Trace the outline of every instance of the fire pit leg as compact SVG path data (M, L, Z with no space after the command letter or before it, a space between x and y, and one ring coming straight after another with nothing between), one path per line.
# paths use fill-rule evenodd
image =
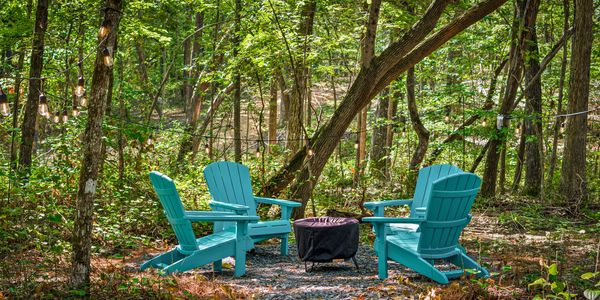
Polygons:
M309 272L313 270L314 268L315 263L313 261L311 266L310 269L307 267L307 261L304 261L305 268L305 272Z
M355 257L354 255L352 258L352 260L354 263L358 272L359 269L359 266Z

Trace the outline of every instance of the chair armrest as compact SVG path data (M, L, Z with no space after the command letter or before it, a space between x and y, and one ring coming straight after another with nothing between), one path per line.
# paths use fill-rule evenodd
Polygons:
M396 206L405 205L409 205L409 207L412 203L412 199L401 199L399 200L388 200L380 201L368 202L364 203L364 207L368 209L373 210L380 207Z
M276 205L288 207L300 207L301 203L293 201L270 198L262 197L257 197L255 196L254 198L256 202L260 203Z
M211 201L210 200L209 205L211 208L216 207L229 210L234 211L237 213L241 213L246 212L248 211L249 207L244 205L225 203L226 202L212 201Z
M224 214L221 212L208 212L200 214L197 212L189 213L191 212L185 212L183 219L195 222L218 222L222 221L243 222L250 222L259 220L259 216L249 216L235 215L230 213L228 214Z
M407 218L400 218L380 217L366 217L361 220L365 222L378 223L406 223L419 224L425 222L425 220L423 219Z

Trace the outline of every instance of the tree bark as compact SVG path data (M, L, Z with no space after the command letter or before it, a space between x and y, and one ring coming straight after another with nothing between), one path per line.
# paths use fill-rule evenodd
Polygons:
M370 100L401 74L437 49L451 38L482 18L494 11L503 4L506 0L487 0L474 6L435 33L426 38L433 29L449 2L448 1L433 1L422 18L407 31L401 38L386 49L371 62L369 68L361 68L341 104L327 123L319 129L311 139L311 144L314 154L311 159L311 164L313 180L318 179L325 164L338 143L340 138L358 112L371 101ZM270 179L274 183L268 185L267 193L279 193L274 187L286 186L291 180L288 175L301 168L303 164L287 164ZM297 181L292 188L292 199L297 199L306 203L312 191L306 181ZM292 161L303 161L306 154L305 147L292 157ZM304 214L304 210L301 206L296 216ZM303 166L301 173L308 174L308 168Z
M520 127L521 134L519 138L519 144L517 150L517 164L515 168L515 172L512 185L512 191L514 192L518 191L521 181L524 162L525 156L525 143L526 137L524 133L524 125L518 125L519 129Z
M575 0L575 30L572 41L568 101L567 113L575 113L588 110L592 38L592 28L594 8L592 0ZM568 200L568 204L573 214L577 214L582 206L586 204L588 196L587 191L586 168L587 122L588 112L568 117L566 125L566 133L560 185L560 192L564 198Z
M87 125L82 139L83 153L76 204L76 209L72 241L72 267L70 279L71 288L89 291L90 276L91 270L90 262L91 258L91 247L94 199L97 189L98 173L102 163L101 158L103 130L102 132L102 123L108 98L112 69L104 64L102 52L106 48L113 49L112 53L116 53L117 35L122 7L122 0L106 0L105 4L104 17L111 25L111 29L105 40L99 37L97 42L101 45L97 49L94 71L92 79Z
M529 87L524 91L526 99L526 108L527 116L524 121L523 135L525 135L525 177L524 194L535 197L539 196L542 188L543 166L541 151L543 142L541 117L542 115L542 93L540 76L533 78L540 71L539 58L539 53L537 41L536 26L535 21L526 27L527 34L525 38L526 43L526 47L524 51L525 67L525 85Z
M549 186L552 185L557 158L558 144L559 134L561 126L564 121L564 118L556 118L554 121L553 132L552 147L547 181ZM564 83L567 65L568 50L567 46L569 42L565 40L563 47L563 54L562 58L558 91L557 107L556 111L558 115L563 113ZM569 29L570 5L570 0L563 0L563 8L564 12L563 23L563 36L566 36Z
M316 9L316 0L309 0L304 3L301 14L301 21L299 25L299 44L302 44L302 55L300 59L296 59L296 65L292 67L294 75L293 85L291 90L289 110L287 111L288 117L287 140L287 147L293 154L301 147L304 128L303 115L303 103L305 102L308 72L307 61L307 54L309 50L309 45L308 40L313 31L314 18Z
M518 88L522 78L523 68L523 59L522 55L524 47L526 32L523 28L527 27L535 22L539 5L539 0L519 0L515 10L512 33L511 49L509 59L509 71L504 96L499 112L500 115L507 116L513 111ZM495 195L498 172L498 165L501 146L506 137L506 131L501 130L496 128L492 136L486 158L486 162L481 190L481 195L485 197L491 197ZM501 128L508 128L508 118L505 117Z
M148 75L146 63L146 56L145 51L143 45L143 39L135 43L136 52L138 59L138 70L141 82L150 97L152 97L151 86ZM163 115L161 103L157 101L149 108L150 110L149 114L151 115L154 110L155 110L160 119Z
M43 67L44 45L44 38L48 23L48 12L49 0L39 0L36 9L36 19L34 29L32 45L32 51L30 61L29 78L29 87L23 122L21 129L21 141L19 157L19 169L26 174L29 174L32 164L33 146L36 133L36 127L38 112L38 104L40 93L42 89L42 84L41 75Z
M429 142L430 132L425 127L420 119L416 102L415 91L415 80L414 67L408 70L407 75L407 81L406 85L407 89L407 105L412 126L416 133L418 138L418 142L417 147L413 153L409 165L409 169L412 174L411 185L416 181L416 174L426 154Z

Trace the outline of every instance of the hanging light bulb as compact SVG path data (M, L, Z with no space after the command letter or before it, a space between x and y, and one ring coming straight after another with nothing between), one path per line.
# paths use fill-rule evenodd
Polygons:
M205 144L205 148L204 149L206 154L210 154L210 149L208 144Z
M60 119L60 114L57 110L53 116L52 121L55 123L59 123L61 118Z
M565 132L565 128L566 126L565 122L562 122L560 126L560 133L564 133Z
M146 141L146 143L148 146L152 146L154 142L152 136L152 135L151 133Z
M10 108L8 102L8 98L6 94L4 92L0 86L0 114L5 117L10 115Z
M485 119L483 119L481 123L482 126L485 127L487 126L487 120Z
M444 119L445 123L449 123L450 121L450 116L448 115L446 115Z
M104 38L107 36L111 29L110 22L106 19L102 21L99 31L99 37L103 39Z
M73 117L78 117L80 115L80 111L77 106L78 105L73 105L72 114Z
M111 55L111 51L107 48L104 48L103 53L102 51L103 57L103 63L108 67L112 67L113 65L113 59Z
M518 125L515 129L515 135L519 135L520 133L520 125Z
M80 76L78 80L78 84L76 88L75 89L75 95L78 97L82 97L85 92L84 81L84 80L83 76Z
M47 98L42 92L39 97L38 112L41 116L48 117L50 116L48 109Z
M312 157L314 154L314 152L312 148L308 148L307 152L308 156Z
M259 144L256 149L255 155L258 159L259 158L261 157L260 146Z
M354 148L357 149L359 149L359 142L357 139L354 144Z
M67 110L66 109L64 110L63 111L61 115L61 122L64 123L68 122L68 118L69 119Z
M79 101L81 106L83 107L87 107L88 105L88 100L85 90L83 94L80 98Z

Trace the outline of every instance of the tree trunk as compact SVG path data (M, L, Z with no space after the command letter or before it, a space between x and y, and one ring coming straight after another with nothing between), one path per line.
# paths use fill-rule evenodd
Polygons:
M32 51L30 60L29 77L29 87L23 122L21 129L21 141L19 157L19 167L22 172L29 174L32 165L33 145L36 132L36 127L38 112L38 104L40 93L42 86L41 74L43 67L44 43L44 38L48 23L48 12L49 0L39 0L36 10L36 19L34 29L32 45Z
M407 89L407 105L412 126L416 133L418 138L418 144L411 158L409 165L409 169L413 178L411 178L411 187L416 179L416 174L426 154L429 142L429 138L430 132L425 127L420 119L416 103L415 90L415 80L414 67L408 70L407 75L407 81L406 85Z
M549 164L548 179L547 181L549 186L552 185L557 157L558 143L559 133L561 126L564 121L564 118L557 118L554 120L552 146L551 155ZM562 114L563 110L564 86L568 54L568 41L565 40L563 47L563 54L562 58L558 91L557 108L556 110L557 114ZM570 4L570 0L563 0L564 17L563 20L563 36L566 36L568 29L569 31Z
M515 172L514 176L511 190L514 192L518 191L521 181L524 162L525 156L525 147L526 137L524 133L524 126L523 124L515 126L520 128L521 133L519 137L519 142L517 150L517 164L515 168Z
M434 33L429 35L449 2L440 0L433 2L420 20L415 24L398 40L393 43L378 56L374 58L367 68L362 67L356 77L340 105L328 122L321 127L311 139L311 144L314 154L311 159L312 181L317 180L327 161L342 136L358 112L364 107L382 90L391 82L396 79L405 71L437 49L450 39L502 5L506 0L488 0L474 6L462 15L454 19ZM294 157L269 180L267 193L271 195L278 194L281 188L287 186L293 178L293 174L298 170L308 178L308 168L302 166L306 153L304 146ZM292 188L292 199L297 199L306 203L312 191L309 186L308 182L297 181ZM300 216L304 214L302 206L294 216Z
M268 144L271 145L277 144L277 127L278 123L277 122L278 107L277 98L278 95L277 90L277 81L274 76L271 80L270 87L269 110L268 136ZM269 153L271 150L271 146L268 149Z
M391 94L389 86L381 94L378 101L375 113L375 116L370 159L370 172L379 183L384 183L386 179L386 158L387 144L386 142L389 117L390 102Z
M90 262L91 258L91 247L94 199L97 188L98 174L101 164L102 138L103 134L102 125L110 84L112 69L103 63L103 50L107 48L112 49L112 53L116 53L117 35L122 7L122 0L107 0L105 4L104 17L111 25L111 29L104 41L99 37L97 42L101 45L97 49L94 71L92 79L87 125L82 138L83 155L80 174L72 241L72 269L70 279L71 288L89 291L90 276L91 270Z
M525 177L524 194L535 197L540 196L543 174L542 167L543 165L541 152L543 139L541 118L542 114L542 98L541 81L540 76L533 78L540 71L539 59L539 55L536 32L536 24L532 23L526 28L527 34L525 38L526 43L526 47L524 51L525 67L525 85L529 87L524 91L526 99L526 108L527 116L524 121L524 126L523 135L525 135Z
M523 68L523 59L522 55L524 47L526 32L523 28L527 28L530 24L534 24L537 15L539 4L539 0L519 0L515 11L512 32L511 50L509 60L509 71L504 96L499 112L500 115L507 116L513 111L518 88L522 78ZM496 128L495 132L492 136L486 158L486 162L481 190L481 195L485 197L491 197L495 195L498 172L498 165L501 146L506 137L506 132ZM504 118L502 124L502 128L508 127L508 118Z
M233 37L233 58L236 63L233 80L234 86L233 104L234 134L234 157L235 161L241 163L242 159L241 142L241 76L240 65L238 62L238 50L240 46L240 38L241 32L240 21L241 0L236 0L235 3L235 25L234 23L235 31Z
M278 87L280 92L281 98L280 108L279 123L280 126L287 126L288 114L290 102L289 92L288 92L285 79L282 73L281 68L278 68L277 67L275 77L276 75Z
M148 75L146 63L146 56L145 51L143 45L143 40L135 42L137 58L138 56L138 70L141 82L150 97L152 97L151 86ZM152 106L148 109L150 110L149 115L155 110L160 119L163 116L162 107L159 101L156 101L156 103L152 103Z
M392 164L392 149L394 141L394 133L395 123L393 124L388 124L386 130L386 158L385 169L384 173L389 182L390 178L391 180L390 171ZM405 95L398 89L394 89L394 91L389 102L388 113L388 120L392 121L397 122L397 117L398 103L403 101Z
M305 102L307 83L308 69L306 60L309 49L309 45L308 40L313 31L314 18L316 9L316 0L309 0L304 3L301 14L301 20L298 31L300 40L299 43L303 45L302 50L303 51L301 59L296 60L296 65L292 66L294 75L294 81L291 89L290 104L288 113L287 143L287 147L293 154L303 145L302 140L304 131L303 118L303 103Z
M576 113L588 110L590 75L591 51L593 35L592 28L594 8L592 0L575 0L575 30L571 50L571 57L568 102L567 113ZM587 191L586 168L587 122L588 112L567 117L565 144L561 174L560 191L564 198L568 200L568 204L573 214L577 214L582 205L586 204L588 196Z

